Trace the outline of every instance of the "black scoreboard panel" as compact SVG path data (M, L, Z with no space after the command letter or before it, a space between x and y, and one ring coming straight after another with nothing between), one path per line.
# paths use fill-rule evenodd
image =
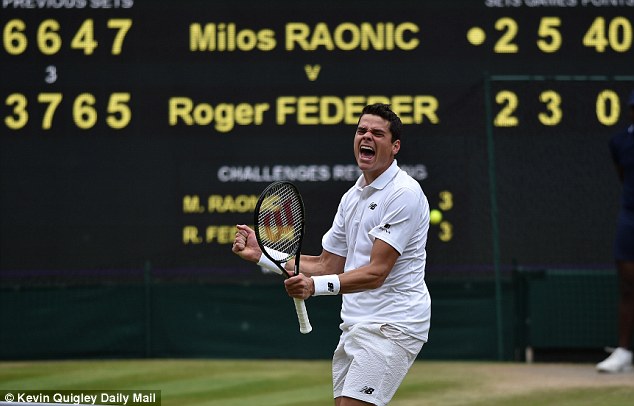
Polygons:
M430 274L448 269L475 271L513 263L583 266L609 263L619 189L606 146L609 136L627 124L625 99L634 87L634 1L573 0L391 1L277 1L1 0L0 43L1 270L4 275L152 267L174 273L243 278L258 274L229 252L236 223L252 223L252 212L259 193L271 180L295 181L304 195L308 218L305 252L317 254L341 196L359 177L352 154L352 139L359 112L366 103L389 102L406 124L398 163L420 182L433 208L442 212L442 221L430 227L428 245Z

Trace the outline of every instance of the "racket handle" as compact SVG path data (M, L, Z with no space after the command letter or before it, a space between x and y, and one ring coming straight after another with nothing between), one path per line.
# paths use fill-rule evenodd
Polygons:
M312 327L309 320L304 300L293 298L300 327L300 333L305 334L312 332Z

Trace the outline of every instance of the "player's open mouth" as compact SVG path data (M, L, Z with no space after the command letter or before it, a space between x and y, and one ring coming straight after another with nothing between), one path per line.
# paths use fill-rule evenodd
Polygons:
M369 146L368 146L363 145L359 147L359 157L363 159L370 159L375 156L375 152L373 148Z

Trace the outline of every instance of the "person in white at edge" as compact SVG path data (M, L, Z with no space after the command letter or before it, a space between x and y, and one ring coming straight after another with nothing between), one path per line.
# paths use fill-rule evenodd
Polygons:
M322 238L322 252L319 256L301 255L300 274L284 281L289 296L302 299L320 295L343 294L340 326L342 333L332 361L333 393L336 406L363 405L385 405L390 401L429 336L431 313L431 298L425 283L426 243L429 224L429 205L419 183L398 167L395 157L401 146L400 135L403 124L385 103L365 106L360 116L354 140L354 154L362 175L342 198L331 228ZM258 246L253 230L244 225L238 225L232 251L244 259L269 267ZM292 276L293 260L284 266Z

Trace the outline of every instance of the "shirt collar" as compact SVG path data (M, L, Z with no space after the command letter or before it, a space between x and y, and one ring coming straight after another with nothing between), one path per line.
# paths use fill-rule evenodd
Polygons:
M373 181L370 185L366 185L364 176L361 174L357 181L355 185L357 189L361 190L366 186L370 186L375 189L380 190L387 186L391 180L395 177L399 170L396 159L394 160L388 169L383 172L380 176Z

